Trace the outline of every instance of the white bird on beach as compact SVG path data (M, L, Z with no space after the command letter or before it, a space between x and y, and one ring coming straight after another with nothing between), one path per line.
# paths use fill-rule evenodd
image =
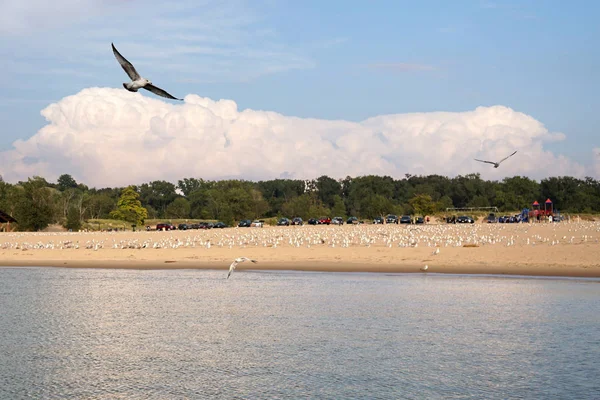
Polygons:
M238 257L240 258L236 258L232 263L229 268L229 273L228 271L227 279L229 278L231 274L236 268L238 264L246 261L250 261L253 263L257 263L257 261L246 257Z
M512 156L518 152L516 151L515 150L512 154L497 162L483 160L475 159L477 161L484 163L488 163L494 165L494 168L498 168L500 164L501 163Z
M175 97L163 90L153 85L152 82L145 78L141 77L132 64L120 54L112 43L111 44L114 55L119 63L132 81L128 83L123 83L123 87L130 92L137 92L141 88L148 90L159 96L175 100L182 100Z
M421 271L427 271L428 269L428 265L424 265L426 266L420 268Z
M440 251L439 247L431 254L436 255L438 255Z

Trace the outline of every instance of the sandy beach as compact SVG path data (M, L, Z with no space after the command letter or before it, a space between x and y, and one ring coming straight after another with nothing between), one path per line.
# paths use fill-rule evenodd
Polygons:
M172 231L104 232L0 233L0 266L43 266L81 268L172 269L188 268L203 269L227 269L234 258L244 256L258 260L258 264L242 263L237 269L360 272L408 272L423 273L420 268L428 264L428 273L495 274L587 277L600 277L600 222L574 222L570 223L514 224L464 224L414 225L304 226ZM440 253L434 254L437 247Z

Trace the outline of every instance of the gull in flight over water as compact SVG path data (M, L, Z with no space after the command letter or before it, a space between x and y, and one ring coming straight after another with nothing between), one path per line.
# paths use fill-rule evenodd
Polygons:
M253 263L257 263L257 261L246 257L238 257L240 258L236 258L232 263L229 268L229 273L228 271L227 279L229 278L232 273L236 268L238 264L246 261L250 261Z
M171 95L165 91L153 85L152 82L145 78L141 77L132 64L120 54L113 44L111 43L114 55L121 66L132 81L128 83L123 83L123 87L130 92L137 92L141 88L145 89L159 96L175 100L182 100Z
M488 161L484 160L475 159L475 160L480 162L487 163L494 165L494 168L498 168L500 164L501 163L512 156L518 152L516 151L515 150L512 154L497 162Z

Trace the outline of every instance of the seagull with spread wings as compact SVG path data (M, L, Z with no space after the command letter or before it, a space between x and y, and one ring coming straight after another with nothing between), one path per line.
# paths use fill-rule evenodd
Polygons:
M182 100L171 95L165 91L153 85L152 82L145 78L141 77L132 64L120 54L113 44L111 43L113 52L117 60L132 81L128 83L123 83L123 87L130 92L137 92L141 88L145 89L159 96L175 100Z
M512 154L497 162L483 160L475 159L477 161L484 163L488 163L494 165L494 168L498 168L500 164L501 163L512 156L518 152L516 151L515 150Z
M234 260L230 266L227 278L228 279L239 263L246 261L250 261L253 263L257 263L257 261L246 257L239 257Z

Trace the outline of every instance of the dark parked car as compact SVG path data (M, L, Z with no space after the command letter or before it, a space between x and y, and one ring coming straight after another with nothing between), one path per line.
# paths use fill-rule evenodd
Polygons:
M160 223L156 225L156 230L174 230L176 229L175 226L169 223Z
M394 223L398 224L398 219L397 215L390 214L386 216L386 223L389 224Z
M290 223L289 219L285 218L280 218L277 223L278 226L289 226L290 224Z
M191 225L190 225L183 223L178 225L178 230L186 230L191 229Z
M373 224L383 224L384 221L382 217L376 217L375 219L374 217Z
M486 221L488 222L486 223L494 223L498 222L498 221L494 213L490 213L487 217Z
M408 215L403 215L400 219L400 224L412 224L412 220L410 216Z
M293 219L291 224L294 225L298 225L302 226L303 225L303 221L302 218L298 217L297 217L293 218Z
M213 228L227 228L228 226L228 225L220 221L215 224L214 224Z
M459 216L456 220L457 223L473 223L475 222L474 219L468 216Z
M421 216L419 216L415 218L415 222L413 223L418 224L424 224L424 218Z
M200 223L199 224L199 229L209 229L213 228L213 224L209 222L202 222Z
M306 222L310 225L316 225L318 224L318 220L315 218L311 218Z
M238 227L250 227L251 225L251 220L245 219L247 220L242 220L238 223Z
M332 223L336 225L343 225L344 223L343 218L341 217L335 217L331 220L331 224Z
M498 218L498 222L501 223L510 223L511 221L510 222L511 217L509 216L502 216Z
M329 225L331 222L331 218L327 217L321 217L318 221L319 224L324 224Z
M348 224L359 224L359 221L357 217L351 216L353 217L348 218L346 222Z

